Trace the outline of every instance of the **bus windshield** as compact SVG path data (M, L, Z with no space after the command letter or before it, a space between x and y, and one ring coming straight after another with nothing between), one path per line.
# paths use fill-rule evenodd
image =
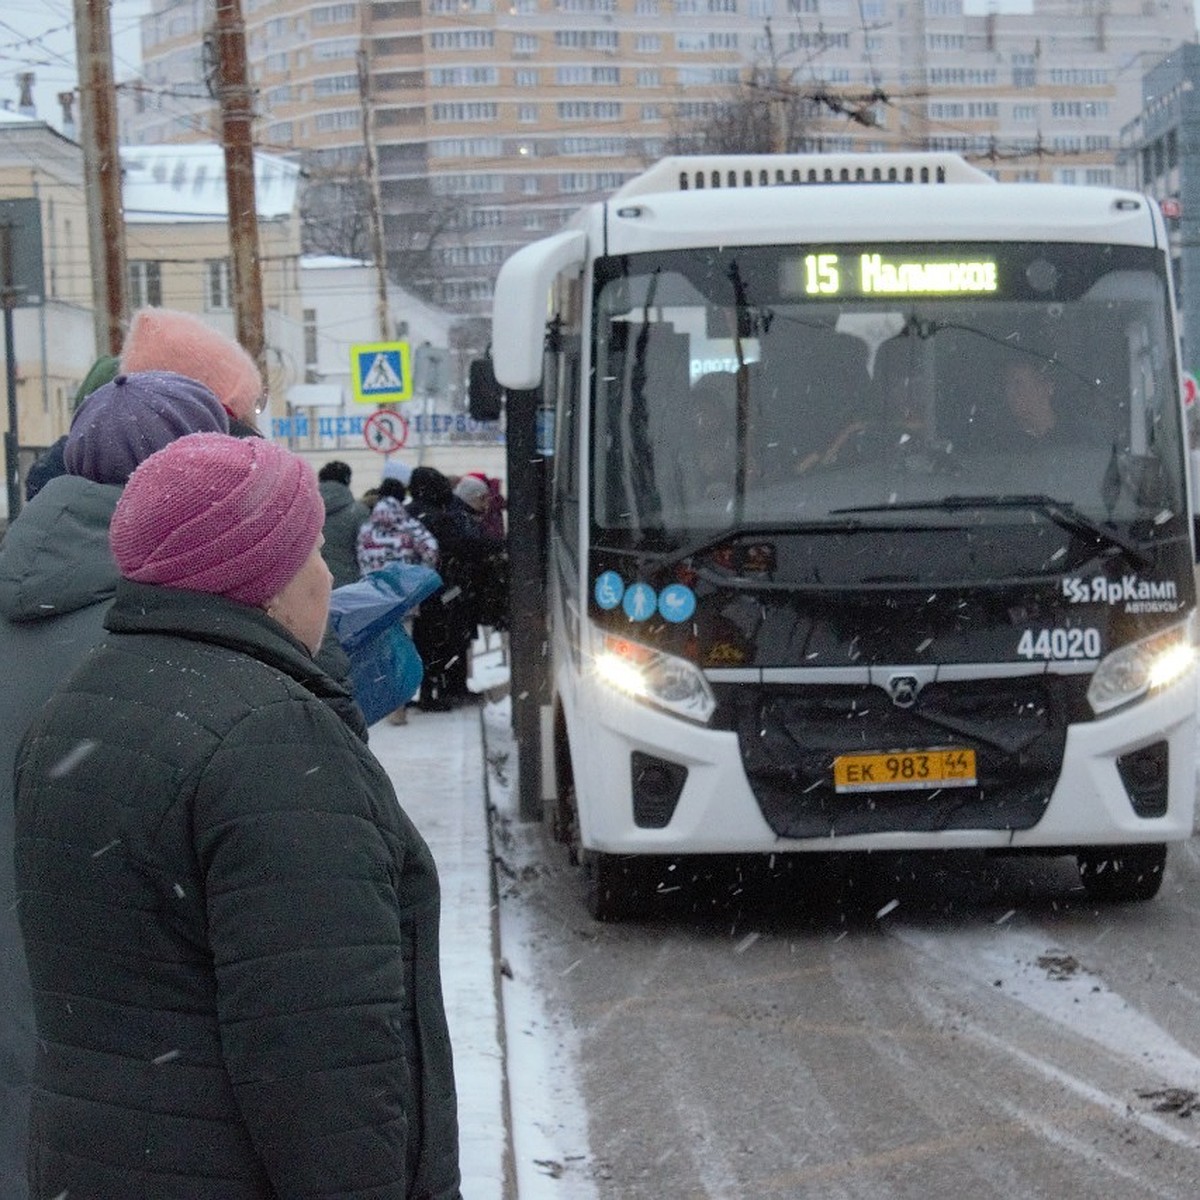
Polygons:
M1160 253L1147 248L1088 244L930 244L725 247L641 254L597 261L594 282L591 507L594 538L611 547L676 549L743 528L845 529L852 512L873 530L954 527L970 519L996 523L1031 520L1019 498L1036 497L1042 512L1064 513L1130 547L1185 534L1184 449L1169 296Z

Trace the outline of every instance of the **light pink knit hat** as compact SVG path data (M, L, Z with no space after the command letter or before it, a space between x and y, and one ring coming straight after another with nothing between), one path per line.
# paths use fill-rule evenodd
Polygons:
M316 545L324 522L324 508L314 470L301 458L267 440L199 432L178 439L145 459L130 477L115 508L108 535L121 576L137 582L221 595L251 606L260 606L276 595L300 570Z
M255 362L242 346L189 313L156 307L139 309L134 315L120 355L120 370L127 373L154 370L173 371L201 382L211 390L230 414L244 421L252 422L264 389L263 379Z

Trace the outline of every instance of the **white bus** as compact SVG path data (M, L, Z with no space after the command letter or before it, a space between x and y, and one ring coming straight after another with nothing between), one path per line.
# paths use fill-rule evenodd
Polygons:
M972 848L1075 856L1089 894L1123 902L1157 893L1169 845L1192 835L1195 803L1194 555L1187 452L1167 234L1159 207L1143 194L1103 188L998 183L951 154L687 157L664 160L505 263L496 286L492 337L495 378L509 393L536 393L553 440L544 549L547 633L540 749L545 810L583 868L590 912L602 920L630 914L644 898L646 858L655 856Z

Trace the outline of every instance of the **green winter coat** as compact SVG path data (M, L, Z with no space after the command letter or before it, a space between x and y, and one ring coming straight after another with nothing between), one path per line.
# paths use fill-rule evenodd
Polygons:
M333 577L334 586L339 587L357 581L360 577L357 555L357 537L360 527L371 516L366 506L355 499L349 487L335 480L324 480L319 486L326 513L323 529L324 542L321 553Z

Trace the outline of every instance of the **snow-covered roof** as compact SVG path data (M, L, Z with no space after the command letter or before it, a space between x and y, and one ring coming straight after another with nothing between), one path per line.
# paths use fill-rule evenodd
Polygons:
M174 222L189 220L225 220L227 216L224 149L209 142L121 147L123 207L128 220ZM255 193L258 218L270 219L289 215L295 208L300 166L278 156L255 152Z
M0 124L10 125L23 124L46 124L40 118L21 114L14 110L0 109Z
M306 270L342 269L349 268L363 268L372 267L370 260L326 254L324 255L303 255L300 259L300 268Z

